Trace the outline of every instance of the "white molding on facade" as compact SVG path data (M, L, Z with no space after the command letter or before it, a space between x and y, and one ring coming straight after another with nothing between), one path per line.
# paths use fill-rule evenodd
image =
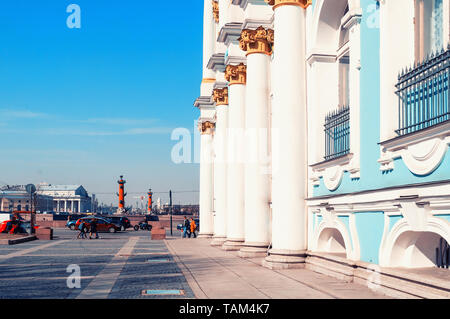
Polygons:
M351 239L351 235L341 220L340 222L338 215L331 212L324 208L320 208L316 210L315 214L319 214L324 218L315 228L312 239L311 245L309 246L309 250L317 252L332 252L330 251L321 249L321 245L320 240L322 234L325 229L337 229L343 238L345 245L346 254L345 258L352 260L359 260L359 244L358 247L358 251L355 251L354 246L354 240Z
M332 191L337 189L341 183L345 172L350 172L352 178L359 178L359 170L353 170L351 165L350 165L353 154L348 154L333 160L322 162L317 164L311 165L312 173L310 179L315 187L316 186L320 185L320 178L323 178L325 186Z
M434 171L440 164L446 155L450 141L450 123L446 122L441 124L409 135L396 138L380 143L381 147L380 150L381 156L378 162L381 164L380 171L389 171L394 169L394 159L401 158L409 170L413 173L421 176L426 175Z
M341 183L345 171L350 172L350 178L355 179L360 178L360 84L361 54L360 27L362 11L358 1L349 1L349 11L332 26L325 29L322 19L327 14L323 10L333 11L330 2L325 5L324 1L317 1L315 11L312 17L313 34L311 38L312 44L309 49L307 61L309 65L308 76L313 80L308 83L308 89L311 93L308 97L308 114L311 118L310 123L314 123L310 129L309 136L314 137L309 150L313 154L309 155L310 170L310 179L314 185L320 185L320 177L323 177L325 186L332 191L337 189ZM332 160L324 162L319 162L325 154L324 142L323 122L326 114L331 111L339 105L339 92L328 92L324 95L321 87L331 87L338 88L332 83L338 83L339 67L338 60L348 53L350 57L349 61L350 97L349 95L350 119L350 156L346 156L337 160ZM349 29L349 41L340 47L339 40L342 29ZM319 83L319 79L330 79L320 87Z
M398 267L419 268L432 266L430 262L427 263L419 262L414 257L416 241L418 236L422 233L433 233L438 235L445 239L448 242L450 242L450 223L440 218L427 214L420 223L411 224L412 219L403 218L394 225L389 233L382 235L384 239L380 247L380 256L379 265L382 267ZM405 238L401 242L399 239L403 234ZM414 215L420 215L421 212L418 212Z
M379 266L384 267L404 267L413 268L430 266L432 262L422 258L415 263L415 240L423 234L429 234L429 236L440 236L450 243L450 222L440 216L450 214L450 195L448 191L449 183L444 184L424 185L408 189L404 188L366 192L360 194L336 196L319 200L315 199L307 199L310 218L316 221L316 225L310 225L311 236L308 246L311 251L319 252L319 239L323 230L327 228L336 228L341 234L345 242L346 252L346 258L355 261L360 260L360 250L358 234L355 221L355 213L366 212L384 212L384 228L379 250ZM349 216L349 229L339 220L339 216ZM403 217L392 226L390 221L391 216L400 216ZM315 215L322 216L322 221L318 224ZM402 240L398 240L401 234L405 234ZM392 253L396 256L394 261L392 257ZM408 241L408 245L404 245L404 241ZM348 244L351 237L351 246ZM394 251L394 248L401 251Z

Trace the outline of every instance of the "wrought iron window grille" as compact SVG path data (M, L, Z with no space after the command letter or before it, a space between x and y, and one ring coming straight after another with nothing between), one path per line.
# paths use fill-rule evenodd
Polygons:
M399 99L398 110L399 114L398 119L398 128L395 132L400 136L416 132L441 123L450 120L450 111L449 107L450 103L449 90L450 82L450 43L445 52L443 48L439 54L434 53L429 56L422 62L403 70L399 73L396 93Z
M334 159L345 155L349 153L350 149L350 110L349 106L339 106L338 109L331 112L326 115L325 120L324 128L325 136L325 154L324 158L326 161Z

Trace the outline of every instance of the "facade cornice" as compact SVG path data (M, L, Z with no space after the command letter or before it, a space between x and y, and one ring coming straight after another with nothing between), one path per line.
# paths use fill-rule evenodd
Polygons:
M362 17L362 13L363 13L361 8L352 8L341 20L341 25L346 29L350 29L353 25L358 24L361 22Z
M223 53L217 53L212 55L207 65L207 68L215 71L224 72L225 68L225 54Z
M243 23L237 22L233 22L231 23L226 23L221 29L219 33L217 41L220 42L224 43L228 46L231 42L237 41L237 40L240 36L242 28Z
M448 193L448 188L450 184L450 180L444 180L436 182L420 183L406 185L392 186L383 188L360 191L349 193L337 194L311 197L306 199L308 206L320 206L348 204L381 202L392 201L403 202L412 200L419 203L432 200L433 202L440 203L450 197Z
M336 61L336 55L330 54L313 53L312 55L311 53L307 59L308 64L312 65L314 63L335 63Z
M224 88L228 86L228 83L226 82L216 82L213 87L213 89L220 89Z
M238 5L245 10L249 4L255 4L257 5L266 4L268 3L264 0L232 0L232 4L237 5Z
M194 103L194 106L200 109L214 109L214 101L213 101L211 96L201 96L197 98Z
M247 29L255 29L261 26L265 28L266 29L273 29L274 27L274 23L273 16L272 14L272 19L268 20L260 19L245 19L244 23L242 25L242 30Z
M225 59L225 64L228 65L237 65L242 63L245 64L247 63L247 61L246 57L239 56L235 56L233 55L231 56L226 56Z

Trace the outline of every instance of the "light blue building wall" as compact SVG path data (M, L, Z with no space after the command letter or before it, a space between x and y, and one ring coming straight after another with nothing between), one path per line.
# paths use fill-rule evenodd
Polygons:
M431 173L425 176L419 176L414 174L406 167L401 158L394 161L395 169L388 172L382 172L377 161L380 157L380 116L380 36L379 27L373 27L377 14L374 10L376 6L374 0L361 0L361 6L363 10L361 25L361 62L360 119L361 123L360 162L360 179L351 179L348 172L346 172L339 187L333 191L328 190L321 179L320 185L314 188L314 196L320 196L350 193L368 190L375 190L389 187L446 180L450 180L450 156L448 152L439 167ZM398 108L397 104L391 107ZM351 134L357 133L352 130ZM316 1L312 1L314 6Z
M431 172L422 176L412 173L405 164L402 158L394 159L394 169L387 171L380 170L380 135L380 81L380 47L379 8L374 0L359 0L363 11L360 27L361 35L360 104L360 133L350 127L350 134L360 134L360 178L351 179L349 172L345 172L340 184L335 190L331 191L325 186L323 177L319 178L321 184L314 186L312 199L327 197L322 202L329 202L333 198L340 195L379 190L394 187L435 182L450 181L450 155L447 151L441 163ZM346 231L351 240L353 250L356 240L359 246L359 260L370 263L379 264L383 244L396 226L405 221L405 217L399 212L392 212L374 209L370 211L354 211L336 213L332 207L330 212L335 215ZM318 226L326 223L323 213L324 207L320 213L317 209L313 210L312 229L316 236L319 239ZM433 211L440 220L450 221L450 215ZM316 8L317 1L313 0L313 8ZM398 108L398 104L393 104L391 108ZM392 116L395 116L397 110L393 109ZM449 224L443 228L450 229ZM352 227L356 230L352 233Z

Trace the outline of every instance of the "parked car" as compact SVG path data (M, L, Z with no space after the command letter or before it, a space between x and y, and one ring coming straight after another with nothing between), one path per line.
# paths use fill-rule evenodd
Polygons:
M77 220L76 225L75 223L76 228L74 229L78 229L78 228L81 223L81 221L84 221L87 225L89 229L93 218L94 219L95 218L97 222L97 231L100 232L107 232L114 233L118 231L120 231L120 227L109 221L103 218L93 217L85 217Z
M22 234L26 233L30 234L31 225L31 221L19 221L7 220L0 223L0 233L20 233ZM34 228L35 230L39 228L39 225L35 225Z
M71 220L67 221L67 222L65 226L66 227L72 230L76 230L76 226L77 220Z
M121 231L125 231L127 229L132 227L132 226L129 219L127 217L113 216L111 217L109 217L105 218L119 227Z
M147 222L152 221L159 221L159 217L156 215L146 215L146 220Z

